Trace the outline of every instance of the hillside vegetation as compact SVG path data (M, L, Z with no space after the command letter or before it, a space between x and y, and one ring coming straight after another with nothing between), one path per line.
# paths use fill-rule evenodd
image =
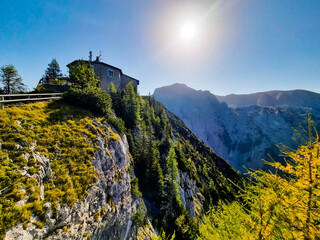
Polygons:
M260 170L250 173L253 182L249 182L244 186L242 194L238 196L238 200L228 204L220 203L218 206L211 209L201 225L199 239L320 239L320 151L320 141L318 133L309 115L309 129L301 131L307 136L303 137L297 130L296 132L300 139L300 146L297 151L281 145L281 151L286 160L284 165L277 162L268 163L278 171L274 173L267 172Z
M117 116L124 120L126 128L126 134L129 140L131 152L135 163L135 172L139 180L139 185L145 199L153 206L154 214L153 224L160 228L165 228L170 234L175 230L177 239L192 239L196 236L198 225L197 217L209 208L209 204L216 203L220 200L233 200L236 192L233 182L241 181L239 175L223 159L219 157L190 131L179 118L165 109L163 105L158 102L151 96L141 97L135 93L134 89L130 83L124 91L116 91L112 84L109 90L112 100L112 105ZM192 200L186 199L189 193ZM186 179L180 178L187 175ZM188 192L188 187L193 193Z
M50 103L41 102L33 104L28 104L7 108L1 111L0 120L0 140L1 144L0 157L1 164L0 173L0 207L0 224L1 234L8 228L20 222L28 222L33 214L43 221L45 212L43 205L47 202L52 203L54 210L59 203L71 206L88 192L89 187L96 181L96 171L91 163L95 151L100 148L96 145L97 137L95 131L99 131L101 135L106 136L105 132L96 126L105 120L101 118L92 119L92 113L60 103ZM40 184L37 178L41 167L41 158L37 153L49 159L52 172L46 174L44 182L44 189L39 188Z
M22 222L27 230L31 221L39 229L46 225L47 203L50 203L52 213L59 211L64 206L72 207L90 193L90 189L97 182L98 170L91 164L100 148L97 137L102 136L106 144L110 141L122 139L117 133L126 134L133 159L133 165L125 169L126 173L135 172L131 180L131 195L136 199L144 198L147 209L141 205L131 219L136 227L144 227L150 218L154 227L165 230L169 235L175 233L176 239L193 239L197 237L200 216L209 208L210 204L223 200L233 200L236 192L235 187L232 183L240 180L238 174L222 159L195 137L179 118L168 111L151 97L139 97L130 83L125 91L117 91L111 87L110 96L100 89L89 87L71 90L62 100L51 103L42 102L8 107L1 111L0 120L0 140L1 144L0 157L1 164L0 173L1 184L0 193L0 232L3 238L6 230ZM122 181L120 176L111 181ZM50 164L51 172L44 166ZM99 219L100 213L94 218ZM65 230L73 227L68 225ZM109 124L115 127L113 131Z
M82 87L72 88L60 101L16 105L0 111L0 238L12 239L159 239L319 239L320 171L319 136L314 124L309 116L309 128L301 134L296 131L301 141L297 151L281 145L281 150L286 159L284 164L273 162L267 163L277 170L273 173L260 170L250 172L245 181L232 167L195 136L179 118L150 96L141 97L135 91L133 85L129 83L126 89L118 90L111 84L107 93L96 86L96 77L85 66L81 66L92 81L84 81L80 72L77 81Z

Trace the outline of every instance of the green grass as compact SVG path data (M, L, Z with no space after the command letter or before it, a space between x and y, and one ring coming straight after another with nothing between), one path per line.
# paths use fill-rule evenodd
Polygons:
M43 102L13 106L0 111L0 141L1 145L0 156L0 238L4 236L5 230L20 222L25 223L29 222L32 213L37 215L43 222L45 211L42 204L50 201L54 210L59 204L73 206L76 201L81 200L83 196L87 194L90 186L96 181L96 171L91 162L95 151L99 149L96 143L98 133L102 136L105 142L115 140L119 140L119 136L110 129L102 129L97 126L104 123L106 118L98 118L89 111L67 105L58 101L53 103ZM40 153L49 159L52 170L52 177L44 179L44 199L40 199L40 189L34 174L38 174L41 166L34 158L31 150L31 146L35 147L34 153ZM26 204L22 206L17 206L16 202L28 198ZM21 170L26 170L30 177L22 176Z

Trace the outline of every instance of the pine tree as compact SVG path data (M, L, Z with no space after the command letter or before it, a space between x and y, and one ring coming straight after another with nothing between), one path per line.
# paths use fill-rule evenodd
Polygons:
M161 119L161 123L160 123L163 130L163 133L164 137L169 138L171 138L172 134L172 132L168 117L167 116L165 109L163 109L163 112L162 110L160 121Z
M4 90L3 88L4 93L9 94L22 92L26 90L26 86L22 83L22 79L19 75L17 71L13 65L6 65L1 67L1 71L0 75L1 79L1 82L4 86Z
M136 93L133 86L132 82L130 82L124 91L122 100L123 104L123 118L126 124L126 125L129 129L133 129L139 123L140 119L140 98Z
M62 77L62 73L61 72L60 67L56 59L54 58L48 65L48 66L45 72L45 78L47 81L51 81L56 79L60 79Z
M168 173L167 173L166 177L167 185L169 188L169 192L172 197L173 195L176 202L178 205L182 205L180 198L180 194L178 182L180 181L179 173L178 169L178 165L175 152L174 147L171 147L169 153L168 157L166 158L167 168Z
M154 148L153 153L153 159L154 157L152 168L153 171L155 176L156 177L152 178L156 180L157 187L157 191L161 198L162 197L165 195L164 189L165 191L165 183L163 173L163 171L160 164L160 154L158 149L156 148Z
M117 94L117 91L114 84L112 83L114 82L111 82L108 88L108 91L112 99L114 99Z

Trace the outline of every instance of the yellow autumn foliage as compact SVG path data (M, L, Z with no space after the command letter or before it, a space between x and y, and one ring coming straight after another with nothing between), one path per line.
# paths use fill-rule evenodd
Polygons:
M304 137L297 130L296 132L302 142L296 151L282 145L280 149L285 159L284 165L278 162L267 163L276 169L273 173L261 170L250 172L251 177L251 182L246 184L242 194L237 201L228 204L222 203L217 207L213 208L209 211L208 215L204 217L204 223L200 225L200 233L198 239L311 239L320 239L320 159L319 155L320 139L314 124L309 115L308 124L308 130L302 129Z

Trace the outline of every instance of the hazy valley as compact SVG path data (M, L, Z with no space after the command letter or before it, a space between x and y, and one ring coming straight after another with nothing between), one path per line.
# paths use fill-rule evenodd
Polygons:
M226 160L236 169L244 173L249 169L256 169L265 168L263 160L272 161L268 156L269 155L276 160L281 161L280 152L276 145L284 144L293 148L297 147L292 138L294 135L293 128L298 129L300 124L306 128L308 113L311 113L312 118L319 127L320 123L320 94L301 90L289 91L276 91L253 94L241 95L216 96L208 91L198 91L188 87L182 83L156 89L154 93L155 98L162 103L171 111L179 116L194 133L220 156Z

